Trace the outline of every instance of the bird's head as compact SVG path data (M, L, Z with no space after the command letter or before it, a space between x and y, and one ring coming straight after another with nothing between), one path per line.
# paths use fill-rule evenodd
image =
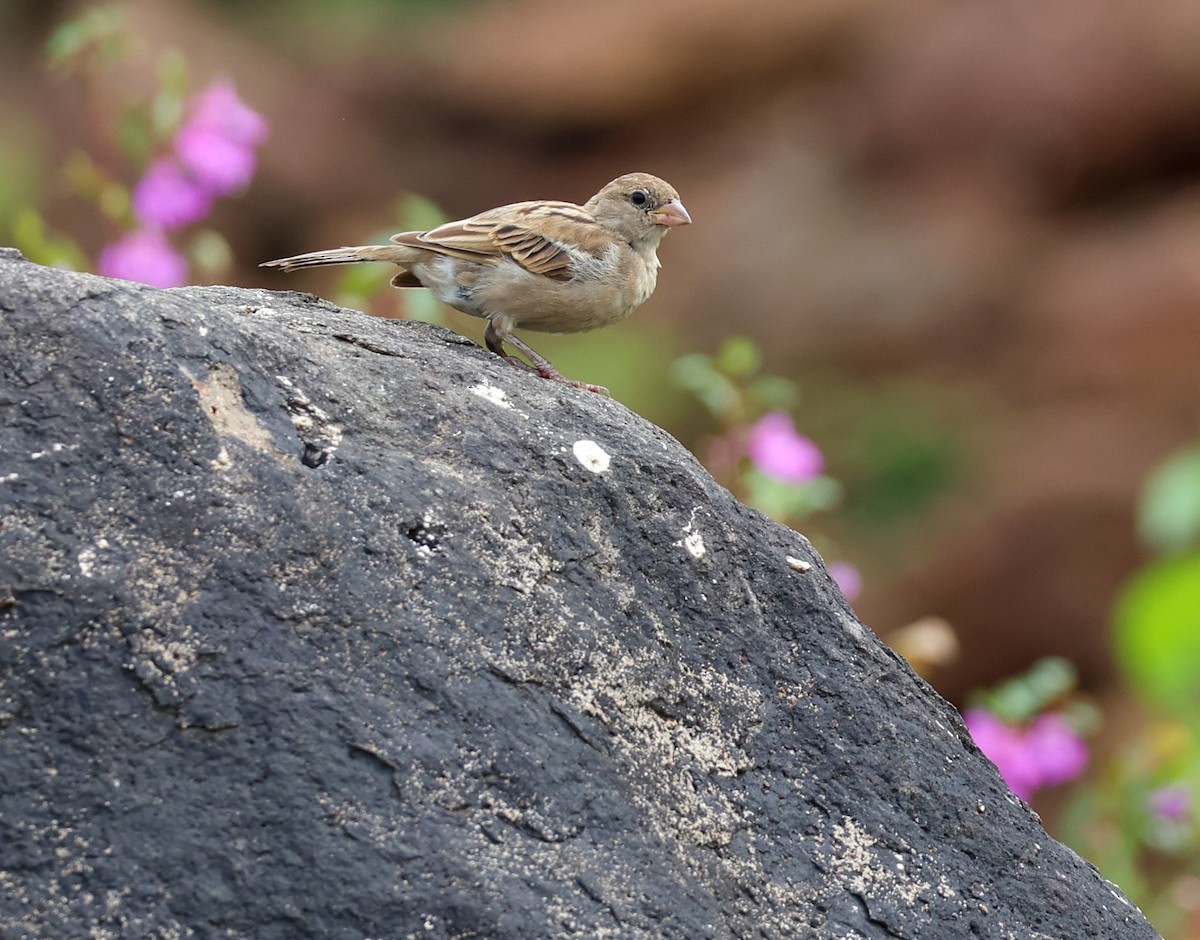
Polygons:
M652 175L643 173L631 173L613 180L588 201L584 208L602 224L637 248L643 245L656 246L668 229L676 226L690 224L691 219L677 192L670 184Z

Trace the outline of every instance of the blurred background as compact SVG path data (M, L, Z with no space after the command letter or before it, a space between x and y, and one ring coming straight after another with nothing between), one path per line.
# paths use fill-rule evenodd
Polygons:
M128 195L189 116L189 101L215 81L226 81L269 128L249 178L214 200L202 223L170 232L190 261L186 280L311 291L385 316L424 315L478 339L478 324L331 268L287 276L255 267L264 259L375 239L529 197L584 201L615 175L648 170L675 184L695 222L664 241L658 293L628 322L584 337L524 336L569 376L609 386L616 398L678 436L737 494L796 526L843 569L857 612L961 708L982 688L1027 696L1024 707L982 699L1020 738L1038 713L1065 714L1091 754L1087 770L1067 788L1046 786L1033 801L1053 831L1102 866L1170 937L1200 937L1200 870L1192 802L1200 689L1200 567L1194 565L1200 494L1200 150L1200 5L1193 0L913 0L901 5L872 0L358 0L342 3L137 0L119 5L7 0L0 12L0 240L41 261L95 269L105 248L138 223ZM783 411L823 458L820 478L790 503L753 447L758 419ZM1136 594L1166 563L1178 566L1170 601Z

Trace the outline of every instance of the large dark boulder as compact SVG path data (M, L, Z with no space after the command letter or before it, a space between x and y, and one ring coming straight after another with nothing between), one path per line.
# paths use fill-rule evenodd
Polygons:
M0 251L0 937L468 938L651 937L1154 938L1155 932L1115 888L1047 833L972 745L955 711L858 622L803 537L738 504L670 437L614 401L525 375L442 328L373 319L303 295L214 287L167 291L42 268Z

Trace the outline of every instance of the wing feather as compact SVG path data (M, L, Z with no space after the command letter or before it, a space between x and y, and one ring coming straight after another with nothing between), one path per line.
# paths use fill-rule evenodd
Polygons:
M515 204L494 209L465 220L450 222L426 232L406 232L392 236L392 241L405 246L419 248L454 257L484 262L507 256L532 273L562 281L571 280L578 252L599 258L608 243L607 233L592 215L577 205L563 202L540 201Z

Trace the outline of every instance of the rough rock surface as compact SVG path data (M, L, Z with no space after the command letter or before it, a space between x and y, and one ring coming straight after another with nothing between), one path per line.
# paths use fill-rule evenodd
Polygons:
M167 291L41 268L3 250L0 276L0 937L460 938L657 937L1145 938L1157 935L1114 887L1048 835L971 744L955 712L857 621L803 537L737 504L674 440L613 401L524 375L449 332L417 323L374 320L303 295L214 287Z

